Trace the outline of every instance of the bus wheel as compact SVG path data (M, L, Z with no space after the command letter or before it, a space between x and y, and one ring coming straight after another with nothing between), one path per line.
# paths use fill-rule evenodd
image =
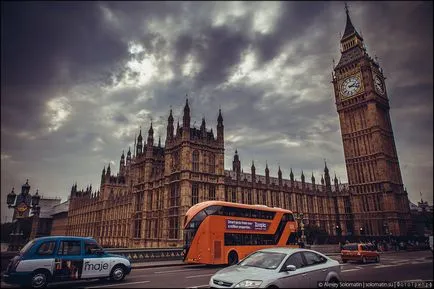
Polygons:
M235 251L231 251L228 256L228 265L234 265L238 263L238 256L236 252Z

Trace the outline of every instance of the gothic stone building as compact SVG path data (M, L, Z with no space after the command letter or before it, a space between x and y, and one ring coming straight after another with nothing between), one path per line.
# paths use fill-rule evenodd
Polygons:
M207 200L217 200L282 207L304 215L305 223L319 226L332 235L385 235L387 231L395 235L406 235L410 219L407 193L403 187L390 119L388 100L381 67L367 55L362 38L353 27L347 10L347 21L344 34L341 41L342 53L339 63L334 67L333 82L340 121L349 183L340 185L335 175L333 181L326 164L319 185L312 174L310 182L306 182L303 172L300 181L295 180L292 168L288 179L284 179L279 166L278 177L271 177L267 164L265 175L256 174L253 161L250 174L242 172L238 152L234 156L232 170L224 170L224 134L223 117L219 111L216 137L212 129L208 131L204 118L199 130L190 126L190 108L187 100L184 108L182 127L178 122L175 130L171 109L168 119L166 140L163 148L160 139L155 146L152 122L145 142L142 137L141 130L135 142L133 153L129 150L126 156L122 153L119 172L116 176L112 175L110 165L102 170L100 191L93 193L91 187L77 192L77 185L72 186L68 219L68 235L94 236L106 247L162 247L181 246L183 237L182 230L185 213L193 204Z

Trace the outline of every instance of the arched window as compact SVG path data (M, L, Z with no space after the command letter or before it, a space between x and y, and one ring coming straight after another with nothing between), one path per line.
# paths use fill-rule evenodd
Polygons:
M236 195L236 188L232 188L231 191L231 202L237 202Z
M267 192L266 191L262 191L262 204L264 205L268 205L267 202L267 195L266 197Z
M196 149L193 153L192 158L193 170L194 172L198 172L199 170L199 153Z
M216 189L215 184L209 184L209 200L215 200L216 198Z
M199 201L199 190L198 183L192 183L192 205L194 205L198 203Z
M173 153L172 158L172 172L180 170L180 161L179 152L177 151Z
M215 173L215 155L212 153L210 153L209 158L209 173Z

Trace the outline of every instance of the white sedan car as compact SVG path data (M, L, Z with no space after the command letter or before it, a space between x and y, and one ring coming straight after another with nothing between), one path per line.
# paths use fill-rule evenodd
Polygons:
M299 288L318 288L318 282L337 282L341 281L340 275L341 271L339 262L313 250L294 248L270 248L257 251L251 254L237 264L226 268L219 271L211 277L209 284L211 288L288 288L292 287Z

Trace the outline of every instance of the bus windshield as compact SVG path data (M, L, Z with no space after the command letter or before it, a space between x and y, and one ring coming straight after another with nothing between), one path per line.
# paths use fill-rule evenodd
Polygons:
M184 257L186 256L191 245L191 243L201 223L205 218L207 215L204 211L200 211L189 223L184 230Z

